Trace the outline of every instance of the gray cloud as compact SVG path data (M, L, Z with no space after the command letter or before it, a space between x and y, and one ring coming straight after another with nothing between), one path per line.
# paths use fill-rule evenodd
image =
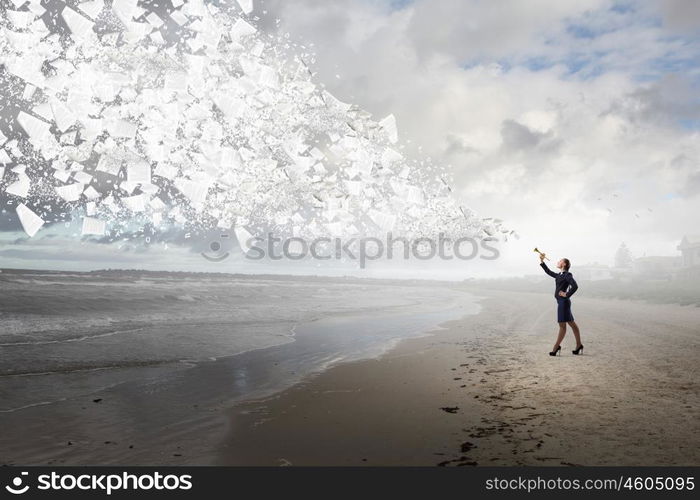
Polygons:
M685 184L681 189L681 193L683 196L694 197L700 195L700 173L695 173L690 175L689 175Z
M670 30L686 32L696 32L700 31L700 3L694 0L661 0L658 2L663 18L663 22Z
M533 149L544 141L549 135L534 131L512 119L508 119L503 121L501 129L501 136L503 140L503 147L509 150L529 150Z
M700 101L697 97L697 90L687 77L674 73L670 73L656 82L635 89L631 92L613 101L609 112L625 115L633 123L650 123L657 122L669 126L680 126L683 120L696 120L700 118Z

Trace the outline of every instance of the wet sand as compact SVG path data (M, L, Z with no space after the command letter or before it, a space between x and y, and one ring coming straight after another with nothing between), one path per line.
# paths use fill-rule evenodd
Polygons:
M470 295L452 285L432 283L352 282L341 279L316 279L247 277L149 276L147 280L140 277L17 273L0 280L0 289L8 293L0 308L3 327L0 331L0 428L0 464L45 465L205 465L217 460L228 429L228 412L237 402L275 394L338 363L376 357L395 346L400 339L419 336L443 322L478 311Z
M260 465L696 465L700 462L700 422L697 417L700 400L697 366L700 343L700 307L575 297L573 311L583 335L584 353L580 357L570 354L575 342L569 330L560 357L548 356L556 334L554 298L547 294L481 290L481 313L444 324L445 329L429 337L405 340L381 358L338 365L275 396L238 405L230 413L230 432L216 459L219 464Z

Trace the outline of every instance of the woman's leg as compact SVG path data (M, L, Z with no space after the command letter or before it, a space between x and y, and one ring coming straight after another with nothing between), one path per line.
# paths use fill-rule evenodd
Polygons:
M577 348L582 345L579 328L575 322L576 321L569 321L571 322L567 322L572 329L576 340L576 348Z
M553 351L557 351L556 350L564 339L566 332L566 322L559 322L559 328L558 337L553 349Z

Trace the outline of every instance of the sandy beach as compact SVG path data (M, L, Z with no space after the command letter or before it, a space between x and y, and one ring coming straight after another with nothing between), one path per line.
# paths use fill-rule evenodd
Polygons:
M554 298L548 293L509 292L456 283L325 280L289 278L123 275L6 274L0 282L9 300L3 301L0 384L2 429L13 429L0 435L1 464L46 465L557 465L696 465L699 461L697 353L700 342L700 307L576 296L573 312L583 332L584 355L572 356L573 337L565 339L562 357L549 357L556 330Z
M700 461L700 422L697 417L700 389L697 374L697 356L700 343L700 307L575 297L574 313L583 333L584 355L573 356L574 339L569 331L560 358L547 356L555 337L554 299L546 293L481 291L481 313L448 323L432 337L406 340L381 358L337 366L271 398L239 405L230 414L231 430L217 463L245 465L582 465L697 465Z

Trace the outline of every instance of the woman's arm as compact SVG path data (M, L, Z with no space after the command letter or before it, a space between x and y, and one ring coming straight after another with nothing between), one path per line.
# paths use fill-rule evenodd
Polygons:
M577 291L578 287L577 283L571 274L567 274L567 282L569 286L566 296L570 297Z
M552 277L556 277L557 275L556 273L552 272L544 262L541 262L540 266L542 267L546 274L547 274Z

